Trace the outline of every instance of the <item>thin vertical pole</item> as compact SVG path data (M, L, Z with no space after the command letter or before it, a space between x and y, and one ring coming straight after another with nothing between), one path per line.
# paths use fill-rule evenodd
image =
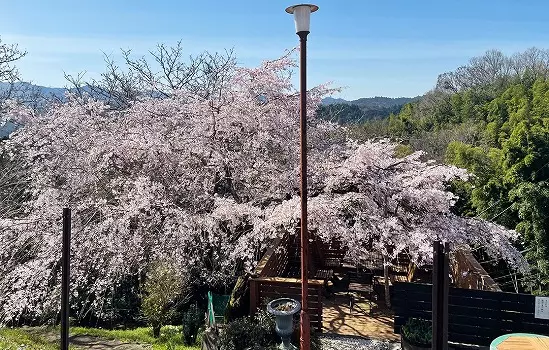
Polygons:
M71 210L68 208L63 208L63 222L62 245L62 283L61 306L61 350L69 350L69 290L70 268L70 247L71 225Z
M446 242L444 247L440 241L435 241L433 247L433 279L432 302L432 350L448 350L448 305L449 283L449 257L448 259L449 246Z
M441 254L441 242L436 240L433 244L433 271L432 282L433 280L432 289L432 349L435 350L441 349L442 340L440 336L441 334L439 324L440 315L442 311L440 306L440 293L439 295L441 279L440 278L441 273L440 269L441 265L440 263L441 259L440 252Z
M443 273L442 304L442 313L443 311L442 320L442 349L447 350L448 348L448 335L449 299L449 274L450 276L449 267L449 255L450 251L448 242L445 242L444 247Z
M300 338L301 350L310 350L310 320L308 310L308 270L309 248L309 240L307 224L307 132L306 117L307 107L306 66L306 46L308 31L297 32L300 39L300 185L301 207L301 227L300 231L301 237L301 290L302 288L301 303L302 309L300 315Z

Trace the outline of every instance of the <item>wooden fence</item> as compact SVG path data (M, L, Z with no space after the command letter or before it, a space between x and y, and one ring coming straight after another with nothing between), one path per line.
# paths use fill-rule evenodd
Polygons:
M453 342L480 345L489 345L492 340L501 335L508 333L533 333L549 335L549 320L535 319L534 315L535 295L453 288L449 289L448 323L449 341ZM428 284L402 283L396 283L392 286L391 295L393 308L395 315L394 332L399 333L402 325L411 317L421 318L430 320L432 307L432 285Z
M310 257L309 265L314 270L314 267L332 267L340 265L346 252L346 249L340 241L333 239L329 242L325 242L313 234L311 238L313 238L309 246ZM298 267L300 266L300 246L301 242L299 229L297 229L296 234L288 238L289 264ZM314 274L314 271L309 272Z
M301 280L293 278L271 277L250 278L250 313L253 315L258 308L265 308L267 303L272 300L279 298L292 298L301 301ZM308 304L311 327L320 332L322 329L322 297L323 281L309 279L309 288L308 292L309 300Z

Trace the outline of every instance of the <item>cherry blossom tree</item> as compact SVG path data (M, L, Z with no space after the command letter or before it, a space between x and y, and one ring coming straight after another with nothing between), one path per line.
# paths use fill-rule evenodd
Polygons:
M253 268L261 252L272 239L295 229L299 219L298 166L298 94L290 81L295 64L291 53L279 59L265 62L255 69L231 66L217 86L215 94L200 94L182 85L164 98L143 98L130 103L127 109L113 109L103 102L84 97L69 96L67 102L54 106L42 115L33 115L18 106L10 115L26 124L10 138L7 146L27 163L29 178L28 199L19 215L0 218L0 319L13 321L22 316L33 318L55 318L59 305L60 259L60 213L63 206L73 207L73 234L71 271L72 307L80 318L91 312L99 314L109 307L109 296L124 277L142 276L155 261L170 262L188 284L221 285L230 283L234 276ZM349 255L357 255L369 244L383 255L387 263L400 252L407 251L417 260L429 260L431 243L436 238L464 245L483 245L490 254L503 257L515 268L524 271L528 268L511 243L515 233L486 222L456 217L449 211L456 198L444 188L449 180L468 176L464 170L423 161L419 152L401 159L394 157L395 145L385 141L359 144L347 138L345 129L311 117L309 121L310 196L310 226L323 239L339 238L349 247ZM334 91L324 84L309 90L308 115L313 115L323 96Z
M502 258L522 273L528 273L528 265L512 243L519 238L517 233L495 224L473 218L464 218L454 215L450 210L458 198L446 189L449 181L456 179L466 180L469 176L463 169L422 160L423 152L416 152L403 158L395 157L396 144L386 141L368 142L362 144L348 143L343 155L330 159L327 154L316 159L326 171L317 170L317 176L323 177L317 181L322 189L309 201L309 212L310 228L326 241L336 237L343 242L348 250L348 256L358 260L365 250L381 253L386 268L401 253L408 253L417 264L432 262L432 242L437 239L451 243L455 248L472 246L484 248L490 256ZM289 229L299 217L299 203L296 197L275 208L269 218L269 224L275 226L281 223ZM386 304L390 306L388 269L384 268Z

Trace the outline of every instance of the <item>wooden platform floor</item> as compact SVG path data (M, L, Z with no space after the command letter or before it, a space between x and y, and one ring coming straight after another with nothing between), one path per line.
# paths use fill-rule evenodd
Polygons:
M323 332L345 335L352 335L381 340L396 341L400 339L399 335L393 333L394 322L392 313L382 304L373 303L371 315L369 312L370 306L366 300L358 300L351 313L349 309L349 297L343 292L339 292L329 298L323 299Z

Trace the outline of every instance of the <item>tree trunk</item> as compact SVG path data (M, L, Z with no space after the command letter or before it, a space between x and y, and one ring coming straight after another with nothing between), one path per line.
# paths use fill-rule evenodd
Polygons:
M389 279L389 268L388 261L386 256L385 255L383 259L384 261L384 281L385 299L386 307L391 308L390 292Z
M160 337L160 333L161 327L160 325L153 325L153 336L154 338L158 338Z
M234 321L234 319L246 316L248 313L249 297L250 296L246 294L249 293L249 275L245 273L245 275L238 277L237 281L233 290L229 301L226 308L224 317L226 322Z

